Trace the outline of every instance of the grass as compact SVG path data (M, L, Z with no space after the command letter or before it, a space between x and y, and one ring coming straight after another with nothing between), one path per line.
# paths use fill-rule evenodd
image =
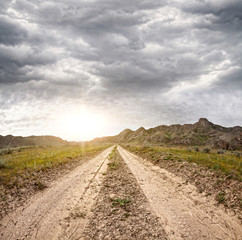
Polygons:
M114 162L110 163L108 163L109 169L112 170L116 170L118 167L118 163Z
M119 206L124 208L131 202L130 199L122 198L116 198L114 199L110 199L112 202L112 206L114 207L118 205Z
M0 156L3 155L9 154L12 153L13 150L8 148L4 149L1 149L0 152Z
M109 159L110 160L116 157L117 155L117 146L115 146L112 151L109 155L108 157Z
M115 146L111 153L110 153L108 157L110 161L108 164L108 166L110 170L114 170L118 169L118 167L119 165L117 161L115 161L115 159L117 156L117 146Z
M38 190L42 190L46 188L47 186L43 183L39 181L36 181L38 182L34 182L36 183L34 184Z
M225 194L226 196L225 192L219 192L216 197L216 198L219 204L220 203L224 203L226 201Z
M0 169L8 168L7 167L7 166L6 162L2 159L0 159Z
M222 154L218 154L217 151L207 151L207 148L204 152L194 150L175 147L167 148L169 147L157 147L135 146L129 146L129 149L132 151L142 155L146 155L146 157L150 157L152 160L157 162L159 159L175 161L186 161L200 165L216 171L220 171L226 175L241 181L242 179L242 158L240 154L236 154L236 155L232 152L227 151Z
M84 157L88 154L91 154L104 149L109 146L105 145L73 145L71 146L66 146L58 147L60 146L46 147L32 147L20 149L11 149L0 155L0 183L4 184L12 181L17 178L15 177L20 175L25 176L26 173L44 171L48 169L56 167L60 165L68 163L74 160L79 157Z

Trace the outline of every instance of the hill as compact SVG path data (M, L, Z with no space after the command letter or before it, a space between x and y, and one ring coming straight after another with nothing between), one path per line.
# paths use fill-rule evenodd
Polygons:
M33 136L25 137L8 135L6 136L1 136L0 134L0 148L10 148L24 146L55 146L68 144L68 142L58 137L50 136Z
M146 129L142 127L134 131L126 129L119 134L111 137L97 138L92 141L96 142L105 142L124 143L152 145L176 145L199 146L208 146L216 148L231 150L242 149L242 127L238 126L233 127L229 127L229 128L214 124L205 118L200 118L199 121L193 124L186 124L182 125L178 124L168 126L162 125L152 128L146 130Z

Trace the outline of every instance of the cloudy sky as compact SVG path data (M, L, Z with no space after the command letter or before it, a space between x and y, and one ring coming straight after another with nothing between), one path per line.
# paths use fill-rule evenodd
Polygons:
M1 0L0 5L0 135L36 135L51 134L70 140L90 139L96 136L113 135L126 128L136 129L142 126L147 128L163 124L184 123L194 123L201 117L206 117L212 122L226 126L242 125L242 0L166 0L162 1L144 0L123 1L109 0Z

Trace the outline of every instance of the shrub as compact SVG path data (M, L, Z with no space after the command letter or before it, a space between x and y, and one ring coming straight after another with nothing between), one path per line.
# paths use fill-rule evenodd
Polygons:
M218 153L216 154L224 154L224 151L220 150L216 152Z
M35 187L39 190L44 190L42 189L48 188L46 187L48 186L43 183L39 181L38 181L34 183Z
M237 157L240 157L242 154L240 152L236 152L233 154Z
M210 148L204 148L203 151L205 153L209 153L210 152Z
M7 166L5 162L6 161L0 160L0 169L8 168L7 167Z
M197 152L199 152L199 149L200 148L196 147L193 149Z
M3 155L10 154L14 151L11 149L3 149L0 151L0 155Z

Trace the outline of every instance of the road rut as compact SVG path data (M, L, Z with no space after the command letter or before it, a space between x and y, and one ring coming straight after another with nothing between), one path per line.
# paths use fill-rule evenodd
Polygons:
M91 213L91 208L99 191L103 177L102 172L106 171L107 167L107 158L113 147L107 149L94 159L92 159L78 167L69 174L53 183L53 186L33 196L29 202L25 206L18 209L18 210L2 219L0 223L0 238L5 240L10 239L80 239L85 226Z
M242 240L242 231L240 221L234 216L232 216L224 212L222 208L216 207L212 201L196 191L195 186L185 183L185 181L164 169L154 165L147 161L138 157L124 149L118 146L118 150L136 178L154 211L158 217L167 234L169 239L176 240L185 239L189 240L200 239L208 240L209 239L219 239Z

